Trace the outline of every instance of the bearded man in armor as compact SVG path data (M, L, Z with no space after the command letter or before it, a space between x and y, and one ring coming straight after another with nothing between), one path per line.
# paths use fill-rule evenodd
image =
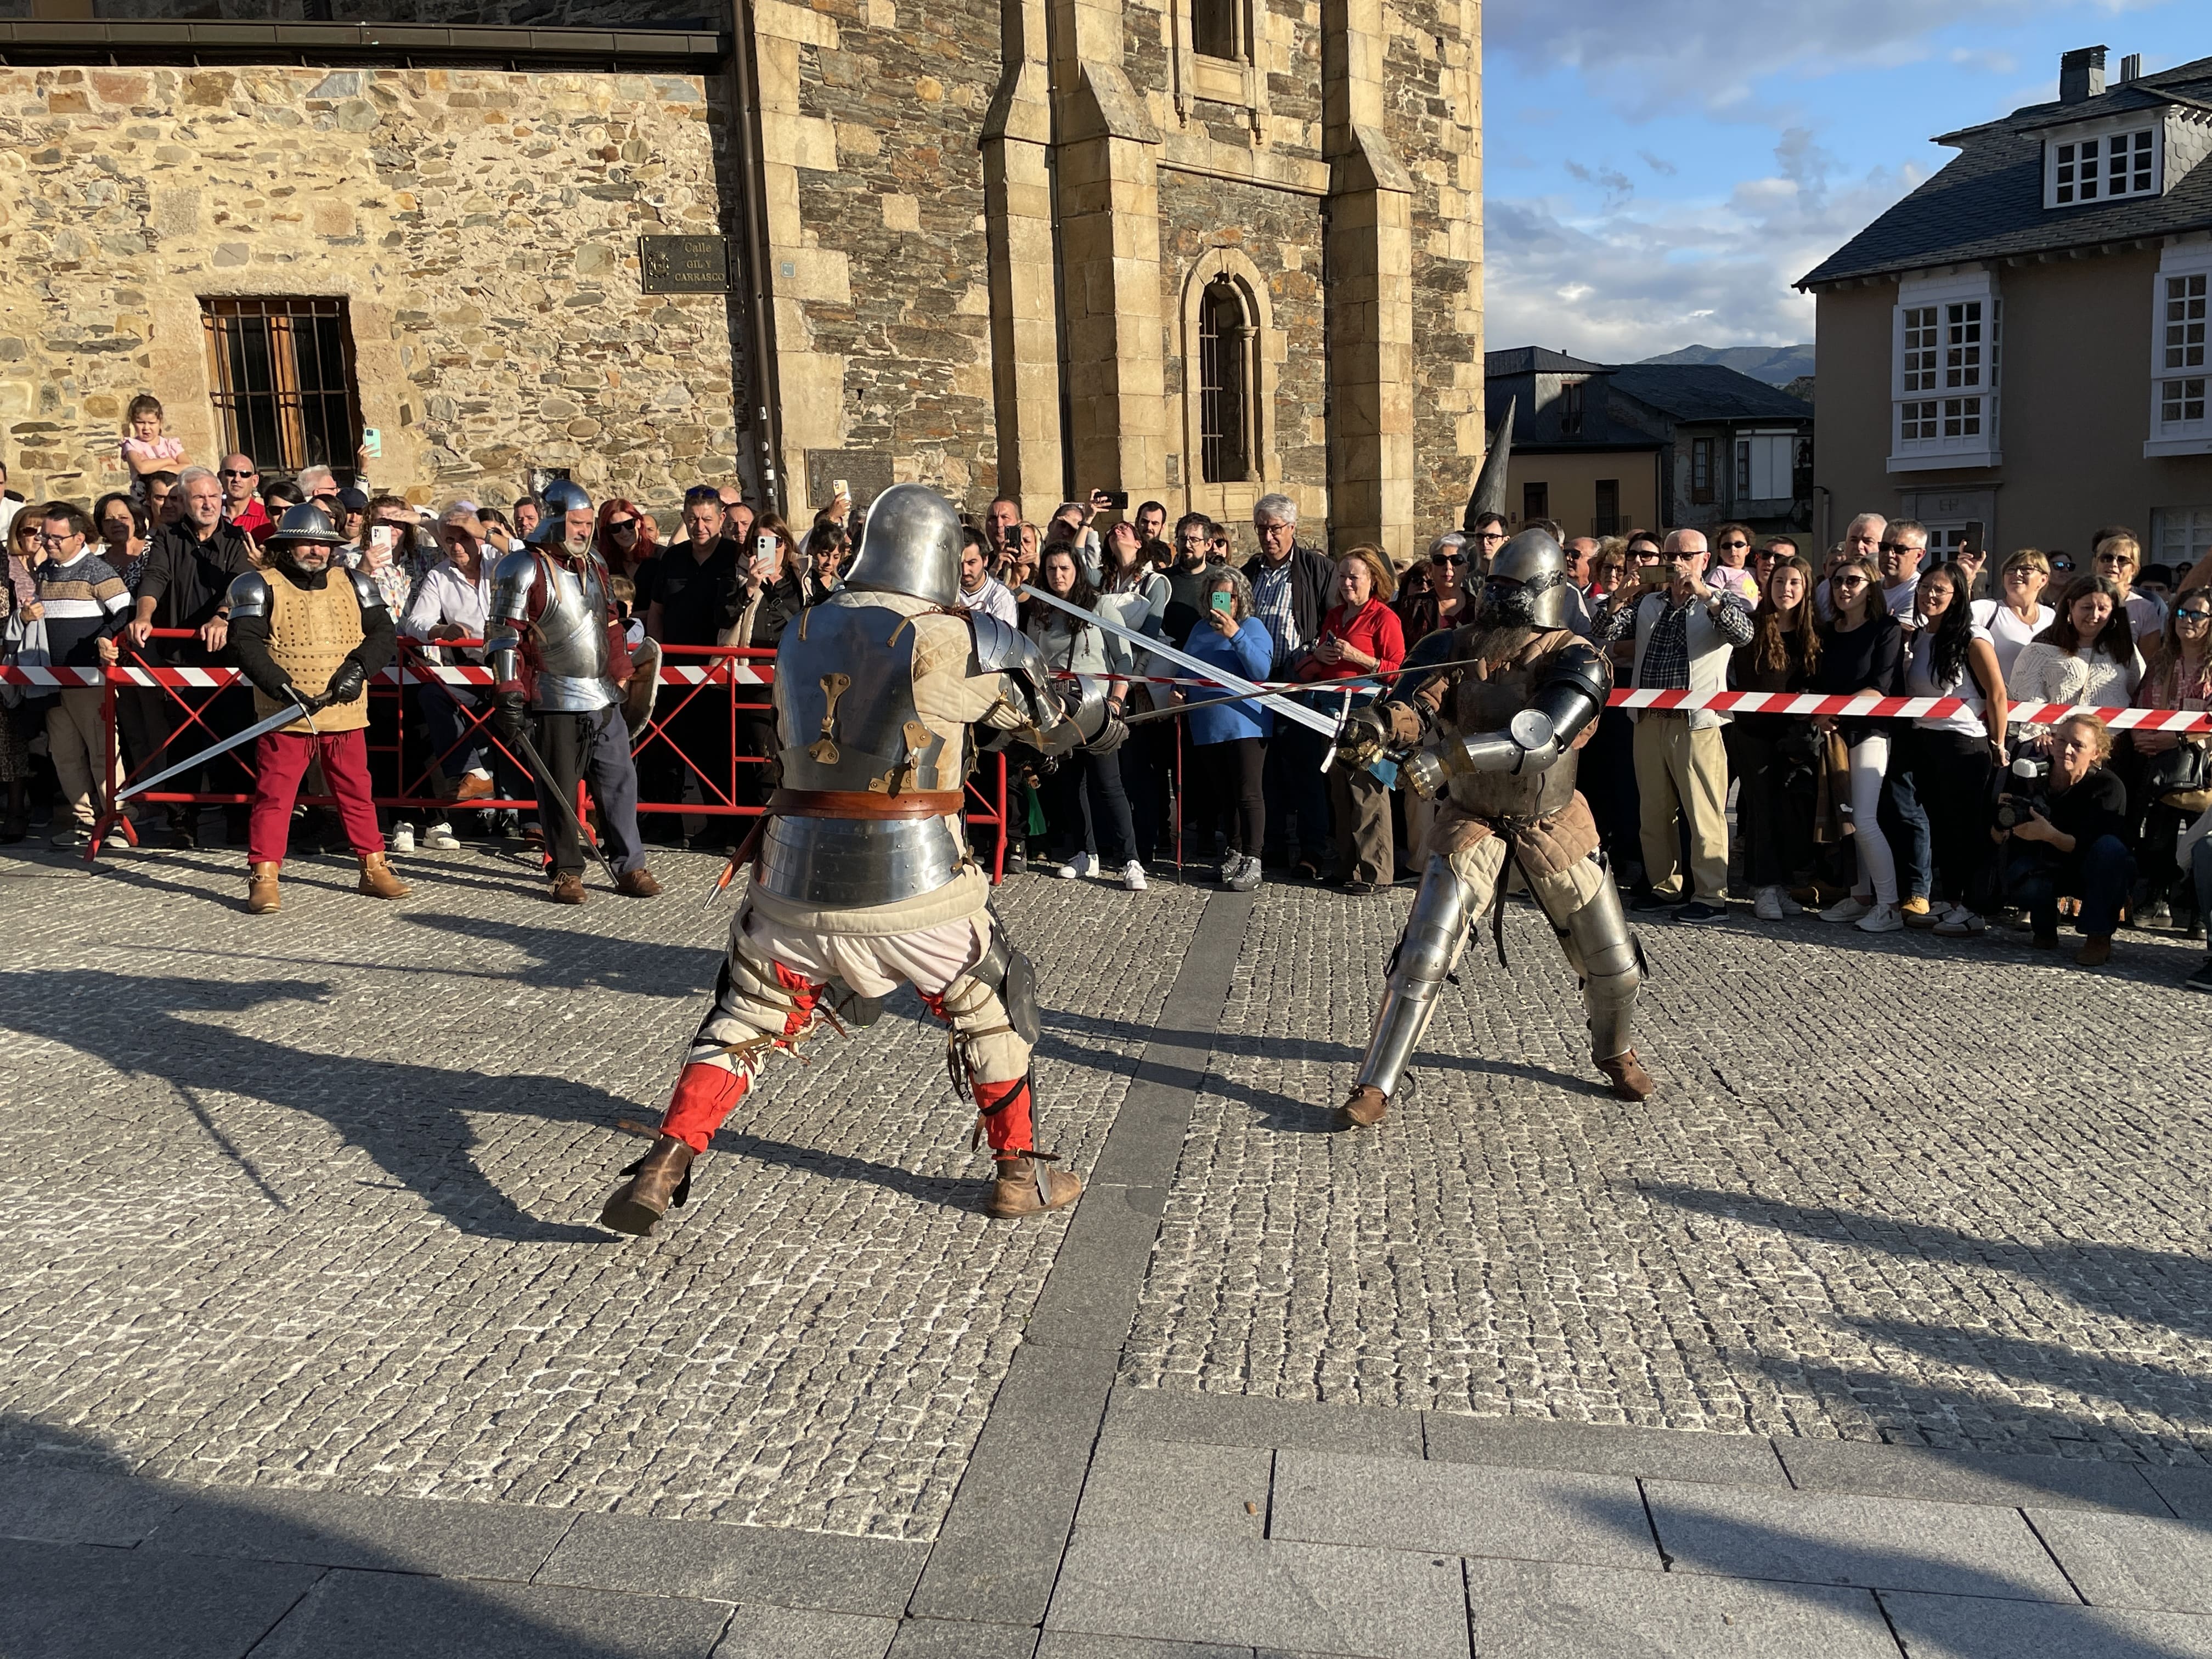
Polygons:
M1054 757L1089 738L1103 751L1121 735L1086 705L1072 717L1052 688L1042 655L1024 634L961 605L962 526L951 503L925 487L906 483L877 498L843 586L793 622L780 643L773 684L782 784L769 801L758 859L734 920L712 1008L699 1028L653 1145L604 1206L602 1225L642 1236L688 1194L690 1168L773 1053L792 1053L824 1023L868 1024L881 1000L911 983L931 1013L951 1026L953 1077L972 1097L995 1166L986 1206L994 1217L1017 1218L1060 1209L1076 1199L1081 1183L1036 1148L1030 1060L1038 1027L1032 969L988 906L989 880L967 847L963 806L979 726L994 744L1016 738Z
M387 865L367 764L367 685L394 657L396 629L380 588L362 571L332 570L332 560L345 539L321 506L306 502L287 510L268 539L265 568L243 572L229 586L228 653L253 688L258 717L265 719L287 708L299 708L301 718L258 738L248 836L248 913L264 914L280 909L279 876L300 785L311 763L319 760L360 870L359 892L392 900L409 893Z
M636 819L638 781L622 702L633 666L609 590L610 573L592 546L594 516L590 497L579 485L558 479L545 488L546 514L524 545L503 556L496 566L485 632L485 661L494 678L497 725L511 737L526 733L528 715L537 715L542 757L562 799L548 798L545 780L538 779L539 817L550 853L550 897L556 902L582 904L585 855L573 814L579 778L589 779L621 893L650 898L662 890L649 870Z
M1394 753L1411 788L1439 807L1425 845L1425 866L1407 925L1389 963L1383 1000L1340 1126L1370 1127L1383 1118L1468 936L1488 913L1496 931L1510 866L1517 867L1581 980L1595 1064L1619 1099L1644 1100L1656 1086L1630 1044L1630 1027L1643 966L1586 801L1575 787L1577 751L1592 735L1612 684L1604 654L1568 630L1567 567L1560 547L1545 531L1530 529L1510 538L1494 557L1473 621L1430 635L1409 657L1395 690L1352 717L1342 750L1353 764Z

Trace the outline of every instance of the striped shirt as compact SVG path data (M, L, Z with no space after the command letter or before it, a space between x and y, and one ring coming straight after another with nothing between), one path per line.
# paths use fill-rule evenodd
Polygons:
M92 666L99 664L96 641L118 633L127 618L131 605L130 591L119 574L103 559L88 550L66 565L50 560L35 572L38 602L43 606L52 662L63 665Z

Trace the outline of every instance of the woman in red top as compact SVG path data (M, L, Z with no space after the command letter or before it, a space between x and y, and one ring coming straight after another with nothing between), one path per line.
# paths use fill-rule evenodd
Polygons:
M1405 640L1401 621L1388 602L1395 586L1389 562L1378 549L1360 546L1337 561L1335 581L1339 601L1323 617L1319 639L1294 671L1300 681L1323 682L1397 671L1405 658ZM1334 883L1349 894L1369 895L1395 878L1389 780L1367 768L1333 765L1328 778L1334 829ZM1371 702L1378 689L1371 685L1359 690L1354 702Z

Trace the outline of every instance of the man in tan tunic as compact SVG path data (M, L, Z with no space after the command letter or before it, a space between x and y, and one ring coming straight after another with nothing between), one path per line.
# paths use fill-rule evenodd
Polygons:
M1493 560L1475 621L1424 640L1390 696L1353 715L1342 750L1357 763L1382 752L1399 753L1409 787L1438 808L1423 848L1426 866L1406 930L1392 957L1376 1030L1341 1115L1342 1127L1366 1127L1382 1121L1470 932L1500 903L1510 864L1519 870L1582 980L1595 1061L1617 1097L1640 1101L1654 1088L1628 1040L1641 965L1586 802L1575 787L1576 752L1594 730L1611 684L1606 658L1565 628L1565 562L1558 544L1543 530L1527 530L1508 542Z
M254 689L257 714L264 720L288 706L301 708L301 718L258 738L249 835L248 912L259 915L280 908L278 878L300 784L312 762L319 761L337 803L341 822L362 867L358 891L379 898L398 898L410 891L388 868L369 781L365 734L369 719L364 696L368 681L392 659L396 629L379 588L361 572L331 569L332 551L344 540L322 507L308 502L288 510L269 540L266 567L235 577L229 591L228 653Z

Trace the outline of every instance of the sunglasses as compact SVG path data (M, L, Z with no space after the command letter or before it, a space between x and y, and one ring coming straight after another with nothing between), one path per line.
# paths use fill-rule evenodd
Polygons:
M2135 561L2128 556L2114 554L2095 555L2095 562L2100 566L2108 565L2123 567L2132 566Z
M1879 551L1887 552L1920 552L1925 550L1912 544L1898 542L1885 541L1878 544Z
M2212 618L2212 610L2196 608L2187 608L2176 612L2179 617L2185 621L2199 622Z
M635 532L635 521L631 520L610 520L607 525L609 531L615 533L621 533L624 532Z
M1855 575L1844 576L1840 575L1832 579L1832 586L1839 589L1849 589L1867 586L1868 583L1864 577Z
M224 469L218 471L218 477L228 480L244 480L259 476L257 471L239 471Z
M1736 539L1725 541L1719 544L1720 547L1725 550L1747 550L1750 544L1745 541Z
M1431 563L1439 565L1463 566L1468 562L1464 555L1438 555L1431 557Z
M2070 573L2075 568L2070 561L2054 561L2051 565L2051 571L2055 574Z

